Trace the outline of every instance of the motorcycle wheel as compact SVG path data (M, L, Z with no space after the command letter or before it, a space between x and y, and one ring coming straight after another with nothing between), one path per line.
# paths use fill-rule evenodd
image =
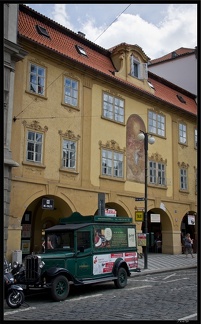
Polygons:
M24 302L25 297L23 291L14 290L10 290L12 291L9 291L7 296L6 299L7 305L11 308L19 308Z

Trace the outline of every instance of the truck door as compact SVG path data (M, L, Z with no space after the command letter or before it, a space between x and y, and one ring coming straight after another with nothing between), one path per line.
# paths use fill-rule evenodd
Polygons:
M85 230L81 229L77 231L77 247L76 268L76 277L80 279L90 278L93 277L93 260L91 242L91 231L89 230Z

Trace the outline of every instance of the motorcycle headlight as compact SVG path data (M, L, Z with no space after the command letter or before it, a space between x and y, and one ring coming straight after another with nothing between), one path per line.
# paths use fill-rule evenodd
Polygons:
M13 268L17 268L18 267L18 263L19 262L15 261L13 263Z

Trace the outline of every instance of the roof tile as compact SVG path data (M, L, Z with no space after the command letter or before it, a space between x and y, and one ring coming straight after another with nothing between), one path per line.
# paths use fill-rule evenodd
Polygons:
M19 13L18 28L19 36L28 39L33 42L45 47L77 62L95 70L100 73L107 75L126 86L131 87L148 95L148 96L157 98L197 116L197 106L193 96L192 95L183 94L184 90L179 88L183 92L179 94L178 87L172 84L168 86L167 81L163 82L163 79L158 77L154 77L154 74L149 72L149 78L155 89L155 93L154 95L137 86L114 75L115 69L111 59L111 49L109 50L104 49L97 45L87 40L83 37L56 23L26 6L21 4L19 7ZM48 31L50 38L39 34L36 28L36 24L44 28ZM74 45L80 45L86 51L87 56L79 54ZM178 94L182 95L186 102L186 104L180 102L176 95ZM184 49L182 48L177 51L181 54L190 49Z

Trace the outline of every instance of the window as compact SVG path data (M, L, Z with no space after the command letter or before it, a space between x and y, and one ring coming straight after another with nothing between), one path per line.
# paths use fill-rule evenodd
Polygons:
M183 190L187 190L187 169L183 168L181 168L180 171L180 189Z
M148 114L148 131L157 135L159 135L164 137L165 135L165 118L164 116L151 111L149 111Z
M179 123L179 143L184 144L188 143L187 142L187 128L185 124Z
M49 38L50 37L48 31L47 32L46 28L42 27L43 26L36 25L36 28L39 34L43 35Z
M123 178L123 154L118 152L106 150L103 149L102 152L102 175L107 176L109 176L117 178Z
M26 160L28 161L40 163L42 163L42 156L43 138L43 134L41 133L36 132L32 131L28 131L27 134L27 143Z
M163 186L166 186L165 166L166 165L162 163L152 162L154 161L149 161L149 183L152 184Z
M66 168L72 169L76 169L76 142L64 139L63 140L63 148L62 155L63 153L62 160L63 164L62 166Z
M77 231L77 249L80 249L82 247L85 249L87 249L91 247L91 240L90 240L91 238L90 231Z
M148 85L153 89L155 89L153 85L150 81L148 81Z
M77 107L78 105L78 81L74 80L70 78L64 77L64 103L72 106Z
M177 94L177 98L178 98L180 102L185 103L186 103L186 102L182 96Z
M197 129L195 129L194 132L194 143L196 150L197 148Z
M147 68L147 63L142 63L132 54L131 53L130 60L130 71L131 76L135 77L142 80L145 79L147 79L148 75Z
M106 118L122 123L124 122L124 100L121 99L108 94L107 93L103 93L103 116Z
M45 72L46 72L45 68L36 65L32 63L30 63L29 80L29 91L36 94L43 95L44 97L45 93Z
M87 56L86 52L83 47L82 47L78 45L75 46L79 54L81 54L85 56Z

